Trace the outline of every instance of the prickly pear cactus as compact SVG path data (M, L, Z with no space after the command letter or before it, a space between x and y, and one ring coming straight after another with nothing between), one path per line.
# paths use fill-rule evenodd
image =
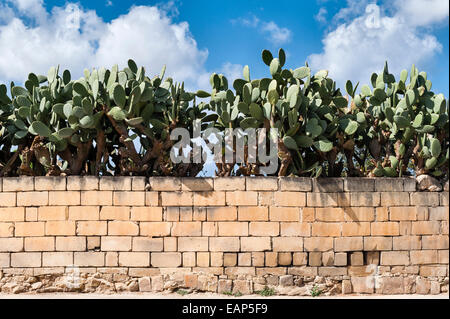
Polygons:
M83 78L73 81L70 73L67 69L60 76L58 68L51 68L46 76L30 74L23 87L11 85L11 99L7 95L7 91L4 85L0 86L0 176L9 175L76 175L81 174L104 175L162 175L195 176L202 168L202 164L175 164L170 161L170 151L174 142L170 140L169 131L176 127L191 128L194 121L200 120L207 115L195 101L195 94L186 92L183 84L174 83L171 78L164 80L164 68L160 75L151 79L145 75L144 67L138 68L133 60L129 60L126 68L120 71L116 65L111 70L101 69L85 70Z
M186 128L192 133L198 124L202 131L213 129L223 133L226 129L277 128L278 163L277 176L385 176L392 177L427 174L443 179L448 178L449 154L449 107L444 95L433 93L431 81L413 65L410 71L402 70L398 80L389 72L387 62L382 72L372 74L369 85L353 84L349 79L342 92L324 69L313 74L307 63L296 69L286 69L286 53L280 48L277 58L268 50L262 51L262 59L269 69L267 77L253 80L249 66L244 67L243 76L231 85L223 74L212 74L210 80L212 91L186 92L183 84L164 77L165 68L153 79L146 76L145 69L129 59L128 66L120 71L117 65L108 70L103 68L84 71L84 77L73 81L69 70L64 70L61 75L58 67L51 68L46 76L30 73L22 88L11 83L9 90L4 84L0 84L0 176L35 175L154 175L195 176L203 169L203 162L175 163L169 158L176 141L169 138L175 128ZM222 160L217 165L219 176L242 175L260 175L263 163L249 161L249 151L246 147L243 162L225 160L225 146L222 146Z

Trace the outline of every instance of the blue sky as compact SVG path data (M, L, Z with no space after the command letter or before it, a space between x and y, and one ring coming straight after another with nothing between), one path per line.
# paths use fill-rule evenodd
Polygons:
M329 0L295 1L282 0L274 1L211 1L203 0L151 1L84 1L0 0L0 82L23 81L29 72L43 73L55 63L73 70L74 76L81 76L85 67L111 66L116 63L123 66L128 58L133 57L138 64L143 64L151 75L157 74L163 63L168 65L168 74L179 80L183 80L192 88L208 87L209 74L213 72L224 73L232 80L241 75L241 68L248 63L253 78L268 76L268 68L261 62L260 53L264 48L275 52L282 46L288 54L287 67L294 68L301 66L307 61L314 70L327 69L342 88L346 79L368 83L372 72L382 70L384 60L388 60L391 71L397 76L402 69L410 69L412 63L426 71L433 84L434 91L449 96L449 27L448 2L444 0L345 1Z

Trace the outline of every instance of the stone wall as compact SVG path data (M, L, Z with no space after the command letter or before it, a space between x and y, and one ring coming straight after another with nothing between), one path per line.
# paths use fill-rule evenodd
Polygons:
M316 179L302 178L217 178L193 179L189 178L93 177L22 177L0 179L0 291L5 293L72 291L89 292L152 291L183 289L224 293L250 294L268 287L279 294L310 295L312 290L324 294L375 293L387 294L402 293L436 294L448 291L449 254L448 226L449 206L448 181L443 192L417 192L414 178L379 179L339 178Z

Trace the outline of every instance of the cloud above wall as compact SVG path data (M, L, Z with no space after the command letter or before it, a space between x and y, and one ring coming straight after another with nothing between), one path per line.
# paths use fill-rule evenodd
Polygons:
M264 36L271 44L276 45L281 45L290 42L292 38L292 32L289 28L281 27L273 21L262 21L254 15L247 18L239 18L231 20L232 25L239 25L252 28L258 29L260 33L264 35Z
M327 19L327 13L328 13L326 8L325 7L321 7L316 15L314 16L315 20L321 23L326 23Z
M369 84L371 73L381 71L385 60L389 62L390 70L396 76L403 69L409 69L413 63L420 66L427 63L442 50L442 45L432 33L432 28L438 23L448 23L448 13L449 5L447 0L410 0L396 0L393 5L393 9L390 15L386 14L381 6L372 3L361 8L361 3L354 7L354 0L348 0L348 7L341 9L332 20L339 21L333 29L326 33L322 41L324 50L320 53L310 55L308 61L313 69L328 69L332 78L341 86L349 79ZM353 8L358 14L349 20Z
M145 66L148 75L152 76L159 73L163 65L167 65L167 75L173 77L177 81L186 81L188 86L204 86L209 77L205 69L204 64L208 56L208 49L199 49L195 40L189 31L189 26L187 22L174 23L165 8L154 6L136 6L131 8L128 13L120 16L110 22L105 22L92 10L85 10L80 5L68 2L64 7L53 7L50 12L45 11L42 0L21 0L0 4L0 41L1 52L0 67L0 82L14 81L21 82L27 78L29 71L45 75L51 66L60 64L60 69L70 69L75 77L81 77L83 68L102 67L110 67L115 64L124 67L130 57L140 65Z

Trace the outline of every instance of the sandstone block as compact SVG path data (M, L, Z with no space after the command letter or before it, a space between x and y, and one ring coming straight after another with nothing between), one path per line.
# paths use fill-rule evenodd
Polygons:
M240 242L241 246L241 251L248 251L252 252L263 251L271 250L271 244L270 237L242 237Z
M311 226L309 223L301 222L281 222L280 224L281 232L281 236L294 236L309 237L311 234Z
M43 252L42 255L42 266L45 267L66 267L72 265L73 265L73 252Z
M376 207L380 205L380 193L376 192L352 192L351 195L351 206L366 206L370 207L371 206Z
M77 223L77 235L94 235L99 236L106 235L107 233L107 222L105 221L80 221L78 222Z
M258 205L258 193L254 191L227 191L226 194L226 204L229 206L254 206Z
M214 182L213 178L193 178L185 177L181 179L182 186L182 190L193 191L212 191L214 188Z
M246 189L252 191L256 190L257 191L274 191L278 190L278 178L276 177L246 177Z
M86 249L86 238L84 237L77 237L73 236L71 237L56 237L56 250L59 251L85 251Z
M408 251L388 251L384 252L381 252L381 265L387 265L391 266L400 265L408 265L410 264L409 253Z
M139 234L139 226L137 223L130 221L109 221L108 224L108 235L127 236L135 236Z
M301 237L275 237L272 239L273 243L273 251L285 251L290 252L299 251L303 251L303 238ZM269 245L270 247L270 243L269 241Z
M63 221L68 219L68 215L69 215L67 206L44 206L42 207L38 207L38 220L41 221Z
M81 191L81 205L85 206L96 206L98 205L105 206L109 205L110 207L113 203L113 192L111 191Z
M312 190L312 185L311 180L310 178L298 177L284 177L280 178L280 190L283 191L287 191L306 192L311 192Z
M124 206L103 206L100 211L100 220L122 220L120 221L129 220L130 218L130 207Z
M249 232L250 236L278 236L279 234L279 223L275 222L250 222L249 227Z
M384 206L408 206L410 202L410 197L408 192L382 192L381 195L381 205Z
M238 237L212 237L210 238L209 239L209 250L213 252L217 251L220 252L235 252L239 251L240 247L240 242Z
M160 202L159 193L157 192L145 192L145 205L148 206L160 206Z
M393 245L392 241L392 237L379 237L374 236L370 237L364 237L364 250L367 251L377 251L392 250Z
M449 237L444 235L436 235L432 236L422 236L422 249L449 249Z
M27 251L43 252L44 251L54 251L55 249L55 241L54 237L29 237L24 239L24 250Z
M34 178L32 177L25 176L22 176L18 177L13 177L3 178L3 192L22 192L33 191L34 189Z
M67 179L67 190L80 191L80 190L85 191L94 191L99 189L99 178L94 176L68 176Z
M99 189L103 191L131 191L131 187L132 181L131 177L121 176L102 176L99 180Z
M0 237L13 237L14 235L14 223L12 223L0 222Z
M113 205L118 206L144 206L145 204L145 192L143 191L114 191L113 194Z
M310 207L334 207L338 206L338 193L325 193L319 192L321 193L307 193L307 206Z
M300 221L300 209L296 207L277 207L271 206L269 209L269 220L271 221L275 221L296 222Z
M383 277L378 280L379 284L379 288L376 289L377 294L378 293L390 295L388 294L403 294L404 292L404 282L402 277Z
M341 224L339 223L327 223L317 222L312 224L312 236L316 236L323 237L321 236L330 237L336 237L341 235Z
M319 178L315 179L312 179L313 192L330 193L343 192L344 190L344 179L342 178Z
M400 236L396 237L393 237L393 250L405 250L403 251L409 250L413 250L413 249L417 250L421 249L421 241L420 236Z
M400 233L399 223L395 222L375 222L371 223L371 235L374 236L398 236Z
M44 236L45 232L45 223L43 222L16 222L15 225L15 236L18 237L27 237L40 236Z
M411 264L415 265L436 264L438 263L438 255L437 250L411 250L410 253L410 258Z
M180 191L182 187L181 178L173 177L150 177L149 180L151 190L158 191Z
M64 206L69 205L76 206L81 204L81 193L78 191L51 191L48 193L49 199L48 198L49 205L61 206Z
M240 206L242 207L238 207L238 220L241 221L268 221L268 208L266 207L261 207L253 206L245 207Z
M248 222L219 222L218 224L219 236L226 236L230 237L237 236L248 236L249 230L249 226Z
M347 266L347 253L334 253L334 265L337 266Z
M343 223L342 226L342 236L350 237L353 236L370 236L370 223L368 222L362 222L358 223L354 222L351 222L347 223Z
M95 220L99 220L99 207L97 206L70 206L68 209L68 219L71 220L79 220L84 221Z
M78 266L89 267L101 267L105 265L105 253L103 252L75 252L74 255L74 265Z
M11 267L41 267L41 253L39 252L19 252L15 253L11 253L10 257L11 259Z
M310 251L308 252L315 251L325 251L332 250L333 248L333 238L329 237L330 238L323 237L325 238L311 237L309 238L304 238L304 245L305 251Z
M274 195L274 202L276 206L284 206L301 207L306 206L306 193L294 192L275 192Z
M177 267L181 266L181 253L174 252L168 253L165 252L161 253L157 252L153 252L152 254L151 252L151 265L154 267L159 267L163 268L172 267Z
M173 223L167 222L141 222L140 225L140 235L143 236L156 237L169 236L170 234L171 224Z
M412 223L412 228L411 233L414 235L430 235L439 234L440 232L440 223L437 221L418 221Z
M209 252L197 252L196 257L196 262L198 267L209 267L210 263L209 264L210 259L209 256Z
M118 236L105 236L101 238L101 250L104 251L130 251L131 249L132 237Z
M439 204L439 194L434 192L414 192L410 193L410 204L414 206L438 206Z
M434 221L440 220L440 221L444 220L448 221L449 219L449 211L448 207L445 207L441 206L439 207L430 207L429 210L429 220Z
M245 190L245 177L222 177L218 178L214 178L214 189L220 191L241 191Z
M403 180L398 178L376 178L375 181L375 190L381 192L402 192L404 188L403 187Z
M76 226L74 221L47 221L45 227L45 235L64 236L74 236L76 231Z
M132 267L148 267L150 264L150 253L146 252L119 252L119 266Z
M321 266L322 264L322 253L320 252L311 252L309 253L308 264L310 266Z
M22 191L17 193L17 206L44 206L48 205L49 201L49 192L47 191L31 192L22 192Z
M334 247L335 251L339 252L348 251L362 251L363 249L363 238L361 237L341 237L337 238L334 238Z
M161 202L163 206L192 206L193 204L193 197L192 193L188 192L161 192Z
M325 208L316 208L315 211L316 221L331 222L345 221L345 214L343 209L341 208L334 208L329 207Z
M207 220L210 221L236 221L237 219L237 208L235 207L208 207L207 210Z
M163 238L157 238L137 237L133 237L132 240L132 247L133 251L163 251Z
M375 284L374 282L374 278L370 277L353 277L355 276L351 277L351 283L353 292L356 293L372 294L374 291Z
M14 192L3 192L5 193L0 192L0 207L12 207L16 206L16 193Z
M178 251L188 252L207 251L208 251L208 243L209 241L207 237L179 237L178 240Z
M346 178L344 181L344 191L351 192L371 192L375 191L375 179L373 178L360 178L355 177L351 178Z
M364 265L364 257L362 252L355 252L350 254L350 261L352 266L360 266Z
M194 205L197 206L224 206L225 204L225 192L215 191L210 191L208 192L195 192L194 195Z
M201 222L173 222L172 225L172 230L171 235L174 236L201 236Z

